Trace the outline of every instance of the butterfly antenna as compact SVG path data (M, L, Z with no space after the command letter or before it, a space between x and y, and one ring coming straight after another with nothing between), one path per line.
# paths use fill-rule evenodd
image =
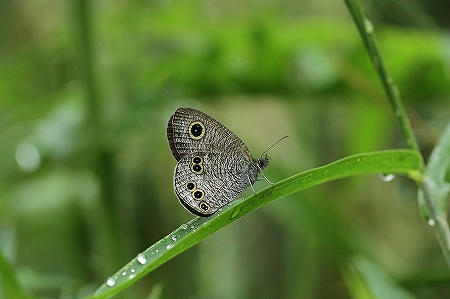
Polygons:
M290 136L285 136L281 138L272 145L261 154L261 158L262 158L264 154L265 154L276 145L284 139Z

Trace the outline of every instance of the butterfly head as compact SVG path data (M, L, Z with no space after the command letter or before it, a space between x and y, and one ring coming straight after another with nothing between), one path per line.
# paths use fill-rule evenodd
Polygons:
M256 162L257 162L260 169L261 170L263 170L268 167L270 160L267 154L262 155L258 160L257 158Z

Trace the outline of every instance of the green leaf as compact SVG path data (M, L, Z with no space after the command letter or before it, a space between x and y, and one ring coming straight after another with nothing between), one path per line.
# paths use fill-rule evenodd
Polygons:
M194 245L225 226L262 206L282 197L328 181L360 174L383 173L393 173L404 174L415 179L420 176L421 158L414 150L389 150L355 155L347 157L324 166L309 170L290 177L271 186L243 200L235 200L212 216L205 218L196 218L183 225L150 247L140 254L112 276L90 298L106 298L118 293L133 284L144 276L175 256Z
M447 212L448 200L448 196L450 189L450 183L446 179L446 175L449 171L450 167L450 122L449 122L442 136L433 150L430 157L425 173L425 178L429 187L430 199L435 203L437 210L445 216ZM429 220L430 216L429 210L426 205L424 198L424 194L422 189L419 189L418 197L422 214L427 221Z
M371 292L370 288L365 280L353 264L349 264L349 265L343 268L342 271L346 285L348 289L350 294L350 298L355 299L375 299Z
M358 257L353 259L347 271L344 271L345 278L353 299L382 299L386 298L407 299L414 299L415 297L405 289L402 287L393 279L378 265L366 258L362 257Z
M0 298L13 298L22 299L29 298L25 294L20 285L18 281L16 273L13 267L6 259L0 251Z

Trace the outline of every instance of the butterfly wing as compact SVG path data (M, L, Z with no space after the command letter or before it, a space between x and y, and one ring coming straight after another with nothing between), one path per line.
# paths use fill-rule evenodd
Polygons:
M245 157L249 162L253 161L250 151L240 138L222 124L206 114L200 111L190 108L178 108L169 120L167 128L167 136L171 152L178 162L183 156L197 152L208 153L213 153L234 152Z
M249 179L247 175L252 168L252 164L247 161L243 156L239 156L228 153L218 153L196 153L185 156L177 163L174 176L174 189L177 196L180 201L186 209L195 214L201 216L208 216L213 214L221 207L232 201L244 191L249 185ZM201 164L195 164L196 158L201 158ZM198 165L198 167L194 169L194 165Z
M200 111L190 108L180 108L170 117L167 128L167 136L172 154L178 162L174 175L174 190L181 203L191 212L200 216L207 216L213 214L221 207L235 199L249 186L249 173L257 173L251 154L246 145L233 132L211 117Z

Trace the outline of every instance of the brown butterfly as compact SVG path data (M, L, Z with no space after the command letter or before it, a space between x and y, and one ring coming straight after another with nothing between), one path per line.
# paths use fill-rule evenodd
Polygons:
M220 208L238 197L248 186L253 185L258 178L259 173L268 166L269 162L267 155L258 159L253 158L249 150L243 141L221 123L204 113L191 108L178 108L168 121L167 132L167 137L172 154L178 162L175 168L174 177L174 190L177 197L186 209L199 216L210 216Z

